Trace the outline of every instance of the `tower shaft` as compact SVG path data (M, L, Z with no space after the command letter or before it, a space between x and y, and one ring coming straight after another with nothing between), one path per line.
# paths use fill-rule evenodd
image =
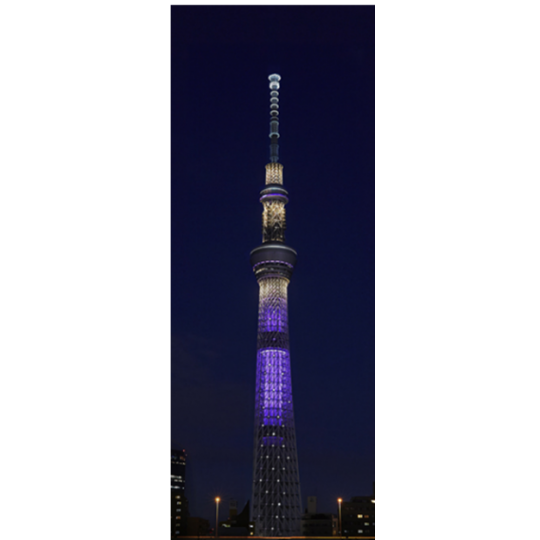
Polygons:
M277 140L278 136L277 103L278 75L270 75L271 96L271 160L266 167L266 186L261 192L260 200L263 205L262 230L262 245L252 251L251 262L260 288L257 348L253 487L252 498L252 519L256 525L256 534L263 536L285 536L300 534L301 500L293 406L289 341L287 291L296 261L296 252L285 244L285 206L288 201L288 193L283 187L283 166L277 162Z

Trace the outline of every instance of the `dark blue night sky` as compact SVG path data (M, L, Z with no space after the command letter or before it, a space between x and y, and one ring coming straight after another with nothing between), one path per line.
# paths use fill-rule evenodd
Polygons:
M375 473L374 424L374 192L374 96L374 6L247 6L173 6L172 17L172 445L187 450L187 490L191 515L212 519L215 495L222 496L224 518L229 498L237 499L240 511L251 494L258 296L258 285L249 263L249 252L261 243L261 205L258 200L269 158L269 73L280 73L280 160L284 167L284 186L289 192L286 242L298 251L298 263L289 288L289 311L292 377L302 497L317 495L320 511L336 512L336 498L370 494Z

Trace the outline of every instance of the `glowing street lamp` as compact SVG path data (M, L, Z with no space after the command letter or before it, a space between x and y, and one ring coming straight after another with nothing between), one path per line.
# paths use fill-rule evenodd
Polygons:
M218 497L215 498L216 506L216 527L215 536L217 539L218 535L218 520L219 506L220 498Z
M342 532L341 515L341 508L342 498L338 498L337 501L338 501L339 515L339 531L340 537L342 536Z

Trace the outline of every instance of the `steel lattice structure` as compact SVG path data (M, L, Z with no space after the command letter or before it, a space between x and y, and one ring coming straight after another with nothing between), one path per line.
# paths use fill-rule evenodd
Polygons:
M270 162L266 167L266 187L262 190L260 200L263 205L262 227L263 231L262 245L251 252L251 261L260 289L257 355L253 485L252 500L252 519L255 523L257 536L287 536L300 534L301 500L293 407L290 361L287 300L287 289L296 261L296 252L285 244L285 206L288 201L288 193L283 187L283 167L278 161L278 141L279 135L278 106L279 75L275 74L269 76L271 93L270 148Z

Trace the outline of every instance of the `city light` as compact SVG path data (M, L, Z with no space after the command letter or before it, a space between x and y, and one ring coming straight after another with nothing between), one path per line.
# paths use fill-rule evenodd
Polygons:
M216 522L215 533L215 537L218 538L218 523L219 507L220 497L216 497L215 499L216 505Z

